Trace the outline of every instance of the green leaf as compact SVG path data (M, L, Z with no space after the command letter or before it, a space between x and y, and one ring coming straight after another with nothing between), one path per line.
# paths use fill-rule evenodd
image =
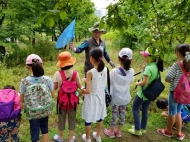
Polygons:
M38 24L41 24L44 20L46 18L46 14L48 13L45 12L43 13L42 13L38 19Z
M46 26L50 28L51 30L52 28L53 27L55 23L53 17L49 17L46 21Z
M65 11L61 11L59 14L61 19L64 20L66 18L67 14Z

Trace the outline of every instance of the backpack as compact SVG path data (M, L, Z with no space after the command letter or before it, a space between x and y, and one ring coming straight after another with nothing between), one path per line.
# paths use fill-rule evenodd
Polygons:
M180 62L178 62L179 65L183 73L173 93L174 101L180 104L190 104L190 72L186 72L186 70L184 68L182 63Z
M62 78L62 83L60 87L60 89L58 93L57 104L57 108L59 104L59 108L63 110L68 110L75 109L76 111L76 107L79 102L79 99L77 95L76 97L76 92L78 87L77 86L76 80L77 72L75 71L73 71L73 74L71 79L70 81L68 77L67 80L64 72L65 71L60 70L59 72ZM58 109L57 110L58 112Z
M53 108L53 104L52 97L51 93L49 89L46 85L45 83L46 81L44 77L43 77L41 82L36 84L30 84L30 82L25 79L24 82L24 83L26 86L26 92L24 95L24 101L25 107L24 112L25 112L28 119L30 120L43 118L49 116L52 112Z
M0 122L6 122L13 119L20 117L21 117L21 106L20 99L18 94L15 90L11 89L4 89L0 90Z

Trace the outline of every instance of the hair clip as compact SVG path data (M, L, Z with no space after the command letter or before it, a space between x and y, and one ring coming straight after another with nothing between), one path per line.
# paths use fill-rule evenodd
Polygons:
M32 59L32 62L37 63L35 62L39 62L39 60L35 58L36 59Z
M98 60L99 61L103 60L102 59L101 56Z

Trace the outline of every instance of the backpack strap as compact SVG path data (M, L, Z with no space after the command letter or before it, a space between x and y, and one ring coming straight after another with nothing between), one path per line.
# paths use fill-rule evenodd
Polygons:
M110 79L109 68L107 67L106 66L107 70L107 81L108 91L110 94Z
M65 81L66 79L66 78L65 74L63 70L60 70L59 72L62 78L62 81Z
M186 74L187 72L184 68L183 64L179 61L178 63L183 73Z
M77 71L74 70L73 73L72 77L72 81L76 81Z
M124 70L122 70L124 69L120 67L118 68L124 77L125 75L126 77L126 74Z

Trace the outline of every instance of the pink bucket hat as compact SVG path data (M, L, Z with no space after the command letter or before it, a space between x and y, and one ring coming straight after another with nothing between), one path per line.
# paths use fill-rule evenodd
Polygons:
M148 52L148 48L144 51L143 51L139 53L143 56L148 56L152 55Z
M30 54L26 59L26 64L33 64L34 62L34 60L36 60L42 64L43 63L42 60L38 55L34 54Z

